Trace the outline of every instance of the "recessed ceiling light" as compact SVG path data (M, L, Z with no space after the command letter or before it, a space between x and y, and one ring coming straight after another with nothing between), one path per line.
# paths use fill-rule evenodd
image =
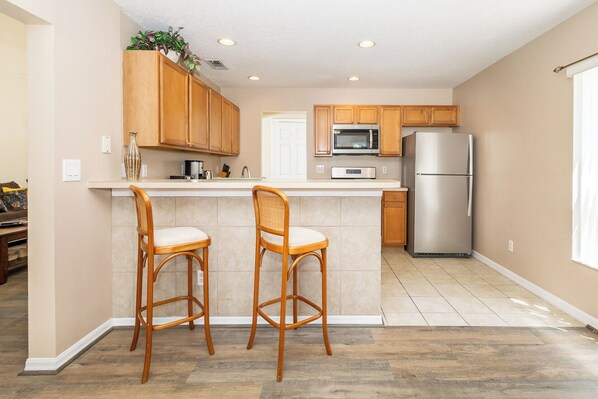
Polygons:
M253 81L257 81L261 79L260 78L259 76L249 76L248 79Z
M372 41L369 40L365 40L358 43L358 46L362 48L370 48L376 45L376 43Z
M360 78L356 76L352 76L347 79L350 81L359 81L360 79Z
M223 39L219 39L218 42L219 43L222 45L227 46L232 46L236 44L236 43L234 40L226 38L221 38Z

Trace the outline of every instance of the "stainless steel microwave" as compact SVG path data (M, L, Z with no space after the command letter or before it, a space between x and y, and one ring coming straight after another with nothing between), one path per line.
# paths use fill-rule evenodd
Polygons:
M379 154L380 150L379 129L379 125L340 124L332 125L332 155L366 155Z

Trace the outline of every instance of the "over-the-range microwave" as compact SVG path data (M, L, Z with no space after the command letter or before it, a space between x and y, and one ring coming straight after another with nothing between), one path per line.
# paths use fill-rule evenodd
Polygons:
M340 124L332 125L332 155L366 155L379 154L380 150L379 131L379 125Z

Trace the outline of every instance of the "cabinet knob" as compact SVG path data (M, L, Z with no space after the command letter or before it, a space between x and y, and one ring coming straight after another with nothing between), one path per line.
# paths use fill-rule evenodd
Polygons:
M395 195L393 195L393 199L396 199L398 197Z

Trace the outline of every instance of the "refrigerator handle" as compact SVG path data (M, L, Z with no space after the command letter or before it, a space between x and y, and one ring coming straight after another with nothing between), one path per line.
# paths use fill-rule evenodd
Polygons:
M468 193L467 216L471 218L472 210L472 205L473 185L473 176L468 176L469 183L468 186Z
M470 134L469 137L468 155L469 161L469 168L468 173L469 175L473 175L473 135Z

